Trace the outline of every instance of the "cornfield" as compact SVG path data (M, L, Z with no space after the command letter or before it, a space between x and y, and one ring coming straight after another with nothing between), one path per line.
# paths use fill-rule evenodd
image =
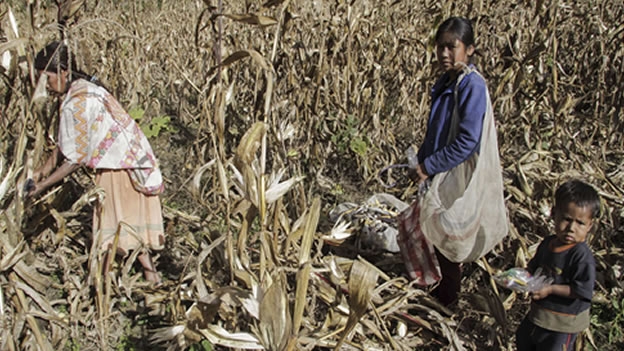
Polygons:
M537 243L553 229L550 214L555 187L571 177L582 178L599 190L603 213L589 242L596 257L598 280L592 305L592 326L578 337L578 350L620 350L624 345L624 301L622 267L624 263L624 117L624 4L623 0L481 1L382 0L326 1L279 0L226 2L219 0L189 1L10 0L0 3L0 152L0 349L7 350L187 350L254 349L281 350L514 350L514 331L528 310L530 298L495 286L490 275L509 268L525 266ZM510 224L509 236L481 261L463 265L462 293L458 305L450 311L405 278L399 256L388 253L372 254L354 243L361 229L356 225L334 225L329 212L342 202L360 203L373 194L387 192L409 203L416 190L395 173L400 185L386 190L377 177L386 166L403 163L408 146L422 142L429 108L429 90L438 75L433 37L437 25L452 14L472 19L477 41L476 64L488 82L494 106ZM162 200L167 233L166 249L155 254L165 285L154 289L143 279L135 254L118 258L108 277L100 275L101 254L91 248L91 216L93 203L100 195L88 169L81 170L32 203L23 200L23 183L46 158L56 137L58 100L42 97L32 66L33 57L47 42L64 38L84 71L96 75L140 123L158 156L167 184Z

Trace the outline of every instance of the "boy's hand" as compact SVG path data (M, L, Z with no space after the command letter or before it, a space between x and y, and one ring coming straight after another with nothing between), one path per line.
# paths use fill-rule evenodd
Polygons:
M531 293L532 298L535 300L539 300L545 298L551 294L552 294L552 289L553 289L552 285L548 285L544 287Z

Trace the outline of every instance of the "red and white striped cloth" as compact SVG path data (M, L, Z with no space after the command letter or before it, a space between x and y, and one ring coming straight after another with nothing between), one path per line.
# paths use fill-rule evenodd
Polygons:
M417 284L423 286L432 285L441 279L441 275L440 266L434 250L434 246L426 238L421 229L420 220L420 199L416 199L408 208L399 215L399 234L397 240L405 265L409 277Z

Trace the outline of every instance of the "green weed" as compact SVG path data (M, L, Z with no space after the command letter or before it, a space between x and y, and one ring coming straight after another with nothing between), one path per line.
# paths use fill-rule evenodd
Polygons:
M344 153L349 150L362 157L366 155L368 148L368 143L366 139L360 135L358 128L359 122L353 115L349 115L345 121L344 128L339 129L331 138L331 140L339 151L339 152Z
M593 333L595 334L598 343L604 343L610 345L621 345L624 341L624 299L613 299L610 304L593 304L592 309L591 324Z
M143 121L143 119L145 112L142 108L133 108L128 111L129 115L138 123L141 129L147 138L151 138L159 136L161 132L168 132L173 133L177 131L171 124L171 120L169 116L159 116L151 118L149 121Z
M202 340L201 342L191 345L188 349L188 351L212 351L213 349L213 345L207 340Z
M81 347L79 342L74 338L70 338L72 339L67 340L65 344L65 348L63 349L70 351L80 351Z

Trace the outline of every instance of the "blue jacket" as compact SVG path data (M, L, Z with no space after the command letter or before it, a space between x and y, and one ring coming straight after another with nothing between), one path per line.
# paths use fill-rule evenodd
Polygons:
M458 88L459 115L460 119L458 134L455 140L447 145L447 142L454 104L454 92L456 81L449 82L449 77L447 73L443 74L433 86L431 95L432 106L428 121L426 134L418 153L419 163L424 165L425 170L430 176L452 169L469 158L473 152L479 152L480 141L487 101L486 102L487 84L479 74L473 72L465 76Z

